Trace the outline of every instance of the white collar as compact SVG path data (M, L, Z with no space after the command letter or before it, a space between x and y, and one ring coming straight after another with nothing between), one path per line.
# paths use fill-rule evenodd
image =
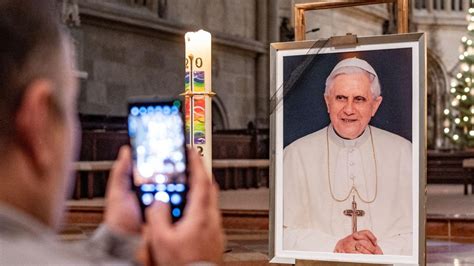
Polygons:
M328 132L330 140L338 145L342 147L351 148L358 147L364 143L368 140L370 135L369 128L371 126L367 126L363 133L358 137L354 139L345 139L339 136L335 131L331 123L328 127Z

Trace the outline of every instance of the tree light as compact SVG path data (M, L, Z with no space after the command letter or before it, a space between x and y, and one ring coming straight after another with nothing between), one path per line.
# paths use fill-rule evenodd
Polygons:
M466 116L464 116L463 119L464 122L468 122L469 120L470 119Z
M469 71L469 67L468 64L462 64L461 69L462 67L462 70L466 72Z
M450 113L449 109L445 108L447 109L444 109L444 114L447 115Z
M470 82L471 80L468 76L466 79L465 77L465 82Z
M455 118L455 120L454 120L456 124L458 124L462 121L461 120L460 118Z
M464 55L460 55L459 58L459 60L464 60Z
M448 129L450 128L444 128L444 133L447 134L448 134L450 130Z
M460 137L456 134L454 135L453 135L452 139L453 137L453 140L457 141L459 138Z
M461 39L461 40L463 43L467 41L467 37L465 36L464 35Z
M455 107L459 104L459 100L458 99L454 99L451 103L451 105Z
M467 100L467 96L466 95L462 95L461 98L462 102L463 101Z
M465 87L464 90L467 94L470 90L470 88L469 87Z
M469 133L470 136L474 136L474 130L470 130Z
M457 73L456 77L459 79L462 78L462 74L461 73Z
M470 45L472 45L472 40L467 40L467 44ZM473 25L468 25L471 26ZM471 29L472 31L472 26Z

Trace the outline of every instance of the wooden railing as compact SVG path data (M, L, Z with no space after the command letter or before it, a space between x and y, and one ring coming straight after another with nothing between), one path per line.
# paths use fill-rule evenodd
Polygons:
M269 160L265 159L220 159L218 160L213 160L212 166L214 175L222 190L223 189L230 189L268 186L268 176ZM75 188L73 198L76 199L81 199L81 194L82 182L85 181L87 189L87 198L92 199L94 196L94 178L101 172L108 172L112 169L114 161L80 161L74 163L74 168L76 171L76 175ZM81 178L82 173L87 173L87 177L84 179Z
M87 189L87 198L92 199L94 195L94 177L97 172L109 172L112 168L114 161L78 161L80 162L75 162L74 167L76 171L76 176L74 193L73 198L76 199L81 199L81 194L82 182L81 173L86 172L87 174L87 179L85 180Z
M249 188L268 187L269 183L269 159L220 159L218 160L213 160L213 173L216 180L222 190L244 188Z

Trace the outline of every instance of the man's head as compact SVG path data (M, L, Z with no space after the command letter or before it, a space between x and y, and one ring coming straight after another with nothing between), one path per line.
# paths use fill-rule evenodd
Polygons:
M336 65L326 80L325 96L325 100L332 125L337 133L342 137L348 139L354 139L361 135L376 112L382 101L380 85L376 72L366 61L355 58L350 58L341 61Z
M39 0L6 0L0 2L0 93L0 167L2 167L0 201L12 205L29 213L51 226L56 226L59 219L65 194L69 166L75 155L75 110L76 82L73 76L73 66L70 44L57 19L58 15L55 10L55 1Z

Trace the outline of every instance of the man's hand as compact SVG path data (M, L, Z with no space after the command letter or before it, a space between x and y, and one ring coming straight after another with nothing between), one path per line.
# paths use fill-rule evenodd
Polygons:
M371 231L367 230L361 230L350 235L338 241L334 250L334 252L339 253L347 253L368 254L383 254L382 250L377 244L377 240Z
M188 196L187 205L181 219L173 225L171 221L169 206L168 205L158 201L148 208L146 212L147 223L145 227L144 233L148 243L152 261L160 265L184 265L194 262L205 261L219 264L223 253L224 239L217 199L217 188L212 182L205 170L202 162L196 151L189 151L190 171L190 190Z
M142 225L139 204L137 198L130 188L131 188L131 180L130 176L131 172L131 159L130 148L127 146L122 146L119 152L118 159L114 164L109 177L106 195L105 224L113 231L118 233L133 234L139 234Z

